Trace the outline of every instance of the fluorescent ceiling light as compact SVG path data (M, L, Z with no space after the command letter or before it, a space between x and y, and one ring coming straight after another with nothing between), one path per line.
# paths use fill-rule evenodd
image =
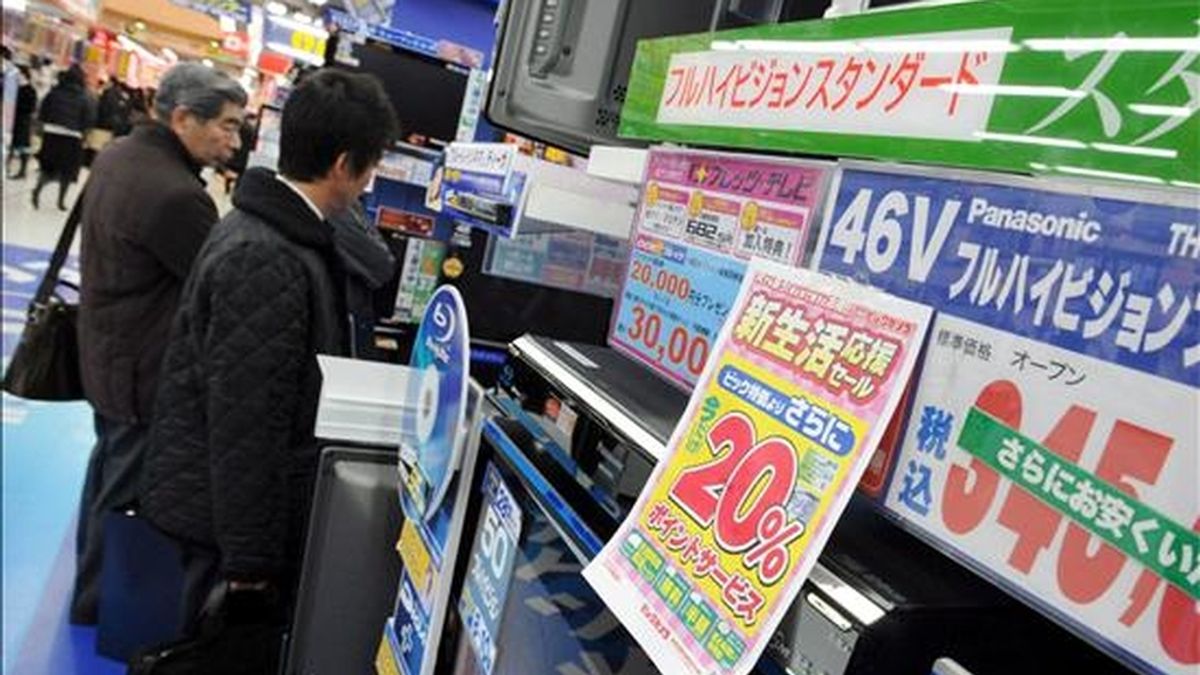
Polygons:
M310 4L311 4L317 7L321 7L327 4L327 0L308 0Z
M916 52L937 53L986 52L1011 52L1021 50L1020 46L1003 39L957 40L916 40L896 39L892 40L882 39L880 40L864 40L860 44L866 51L884 53L901 53Z
M710 44L710 48L716 50L739 50L761 52L807 53L825 53L836 52L840 53L859 52L863 51L863 47L855 41L811 41L789 40L766 40L754 39L752 40L739 40L734 43L726 41L715 41Z
M286 15L288 10L286 6L277 0L273 0L264 5L267 12L273 15L280 16Z
M1169 117L1188 117L1197 111L1197 108L1185 106L1172 106L1136 103L1128 106L1130 110L1143 115Z
M1076 149L1083 149L1087 147L1085 143L1072 139L1025 135L985 132L974 132L974 136L980 139L996 141Z
M1107 38L1062 38L1030 39L1023 42L1026 47L1034 51L1091 52L1096 51L1112 51L1173 52L1200 51L1200 37L1182 38L1146 38L1111 37Z
M292 14L292 18L297 21L303 24L310 25L313 20L309 15L301 11L297 11Z
M1083 167L1065 166L1060 165L1054 167L1054 170L1062 173L1090 177L1158 184L1165 184L1164 180L1153 176L1098 170Z
M1079 99L1086 96L1087 92L1054 86L999 85L977 84L943 84L937 88L951 93L992 95L1003 96L1019 96L1065 98Z
M1175 159L1178 155L1177 151L1168 149L1101 143L1090 143L1091 147L1104 152L1137 155L1170 159Z

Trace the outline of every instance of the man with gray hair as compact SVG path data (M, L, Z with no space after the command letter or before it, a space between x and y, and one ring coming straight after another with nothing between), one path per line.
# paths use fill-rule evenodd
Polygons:
M105 149L95 161L81 201L81 295L79 325L80 359L85 393L94 410L97 441L91 456L81 500L77 537L77 573L71 616L72 623L91 624L97 621L104 515L134 501L168 335L185 279L208 234L220 216L199 175L203 167L224 164L240 146L240 129L248 96L238 83L222 72L192 62L174 66L161 80L154 108L155 118Z

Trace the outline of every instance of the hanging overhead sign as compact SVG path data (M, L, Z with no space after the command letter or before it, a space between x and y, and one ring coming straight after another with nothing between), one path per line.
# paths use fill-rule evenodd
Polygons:
M1119 0L1099 0L1082 13L1074 0L1018 0L1000 3L955 3L913 7L832 19L640 41L622 114L621 135L637 138L934 163L1038 173L1058 173L1200 188L1200 38L1197 34L1200 6L1191 0L1158 0L1134 4Z

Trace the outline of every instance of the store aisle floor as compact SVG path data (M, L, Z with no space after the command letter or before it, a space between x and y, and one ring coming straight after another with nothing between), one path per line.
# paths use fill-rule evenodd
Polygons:
M87 458L94 439L90 408L84 403L42 403L26 401L3 394L3 479L0 493L3 503L3 668L5 675L103 675L123 673L122 665L93 655L94 630L69 626L66 618L74 571L74 537L76 510ZM4 183L3 310L3 353L5 366L20 336L26 305L31 298L66 216L50 203L35 212L29 202L32 179ZM77 274L73 260L69 272Z

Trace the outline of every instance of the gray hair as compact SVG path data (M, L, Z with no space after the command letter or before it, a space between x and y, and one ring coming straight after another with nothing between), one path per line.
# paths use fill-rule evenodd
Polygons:
M240 84L221 71L196 63L181 63L171 68L163 77L155 98L155 111L158 119L166 124L176 107L184 107L202 120L211 120L219 117L226 103L233 103L243 107L247 102L247 94Z

